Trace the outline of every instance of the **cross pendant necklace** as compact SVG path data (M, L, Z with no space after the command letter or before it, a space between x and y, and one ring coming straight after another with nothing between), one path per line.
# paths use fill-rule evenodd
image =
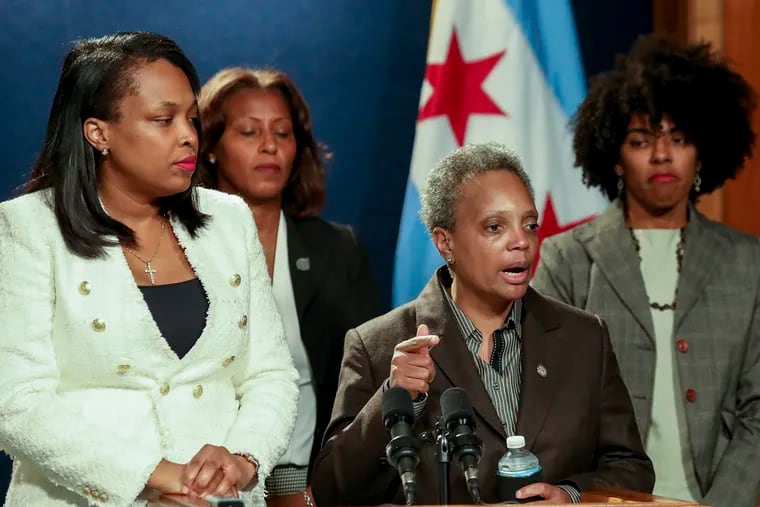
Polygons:
M152 267L151 262L152 261L147 261L146 264L146 268L143 272L147 273L150 279L151 283L151 285L155 285L155 280L154 276L157 271Z
M142 258L133 250L125 246L124 245L124 249L146 265L146 269L144 271L148 276L150 280L151 284L155 286L155 275L157 271L152 265L153 261L157 255L164 235L166 221L162 216L161 223L161 231L158 243L154 252L150 259L146 260Z

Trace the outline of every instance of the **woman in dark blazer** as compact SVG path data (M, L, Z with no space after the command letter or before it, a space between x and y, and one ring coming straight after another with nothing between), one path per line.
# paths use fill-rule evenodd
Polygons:
M421 198L422 219L446 265L439 268L417 299L349 331L346 337L346 350L333 415L314 471L313 490L321 505L362 505L403 504L410 490L404 487L384 451L390 437L383 423L389 387L403 388L414 401L414 433L433 432L443 412L441 401L446 391L455 386L466 389L472 403L472 425L484 445L479 462L479 496L459 465L458 451L453 448L448 488L450 505L499 501L497 465L509 436L521 434L542 465L542 481L522 488L520 498L540 496L552 505L578 502L581 492L604 485L649 492L655 479L651 465L643 451L630 401L610 345L605 323L595 316L547 298L527 287L538 246L538 215L529 178L515 153L498 144L470 144L444 157L429 173ZM439 467L433 445L422 444L416 469L416 504L423 505L439 504Z
M350 226L328 222L316 216L324 203L324 173L320 147L313 137L307 104L293 82L282 72L229 67L217 73L203 87L199 104L204 132L200 160L210 186L242 196L253 211L279 308L282 314L290 348L300 375L299 417L291 444L266 485L271 498L305 494L311 466L330 416L336 390L346 330L377 316L379 304L367 257Z
M754 138L750 121L756 98L746 81L717 57L708 44L679 45L657 37L642 38L616 69L596 79L578 113L574 143L577 163L583 168L585 182L604 191L614 202L600 217L569 232L545 240L533 284L539 291L596 314L609 323L610 337L633 402L638 425L658 477L653 493L674 498L694 499L711 506L754 507L760 482L760 243L757 239L704 217L693 204L699 196L720 187L739 170L751 152Z

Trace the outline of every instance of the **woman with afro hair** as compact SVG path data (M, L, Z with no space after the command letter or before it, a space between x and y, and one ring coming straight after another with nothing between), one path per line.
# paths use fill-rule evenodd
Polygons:
M613 346L632 399L642 439L653 462L657 478L653 493L668 497L695 500L717 507L754 507L760 481L760 241L705 217L693 206L699 196L719 188L740 169L751 154L755 138L750 124L757 97L746 81L715 54L709 44L682 45L658 36L640 37L629 54L620 56L615 69L596 77L574 120L574 152L586 185L597 187L612 200L610 207L595 220L544 241L533 286L541 292L598 315L608 323Z

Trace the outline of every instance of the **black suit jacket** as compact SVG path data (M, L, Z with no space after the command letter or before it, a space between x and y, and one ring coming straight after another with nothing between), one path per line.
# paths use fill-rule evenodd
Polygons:
M318 217L294 218L286 215L289 264L301 335L312 370L317 402L317 414L316 427L310 462L312 464L320 447L322 436L329 420L336 391L345 335L346 331L378 315L379 311L379 299L367 256L351 227L326 221Z
M522 374L517 433L525 436L528 447L540 458L546 483L573 482L581 491L597 486L615 486L650 493L654 482L654 470L642 447L629 396L621 378L604 323L598 317L542 296L530 288L523 299L522 334ZM397 473L385 460L384 447L389 438L381 419L382 386L389 374L390 362L395 344L414 335L419 324L426 324L442 341L430 351L437 370L424 411L414 426L417 432L430 431L440 415L439 399L443 391L454 386L466 388L473 405L478 434L485 446L479 469L483 501L497 502L496 465L506 449L506 437L497 414L459 330L439 281L434 277L416 300L348 332L339 388L325 442L315 464L312 486L318 505L375 505L390 502L404 504ZM437 464L433 446L423 447L417 473L417 503L438 504ZM451 504L471 504L462 472L452 465L450 476ZM541 364L547 375L537 373Z

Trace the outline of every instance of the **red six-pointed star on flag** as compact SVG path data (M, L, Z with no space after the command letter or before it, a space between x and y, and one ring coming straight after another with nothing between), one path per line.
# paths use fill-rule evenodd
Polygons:
M439 116L447 116L459 147L463 145L468 119L471 114L492 114L508 116L491 98L483 89L482 84L507 51L503 51L481 59L465 61L461 52L455 29L451 38L446 61L439 64L428 64L426 70L426 79L433 88L433 92L419 112L418 121Z
M539 241L541 241L545 238L571 229L578 225L589 221L595 217L591 216L582 219L566 223L560 224L552 200L551 195L547 195L545 204L542 215L542 218L539 230Z
M596 217L591 216L567 223L560 224L552 200L550 193L546 199L541 219L539 230L539 245L547 237L567 231L578 225L582 224L591 220ZM532 268L535 269L538 264L539 260L538 254Z

